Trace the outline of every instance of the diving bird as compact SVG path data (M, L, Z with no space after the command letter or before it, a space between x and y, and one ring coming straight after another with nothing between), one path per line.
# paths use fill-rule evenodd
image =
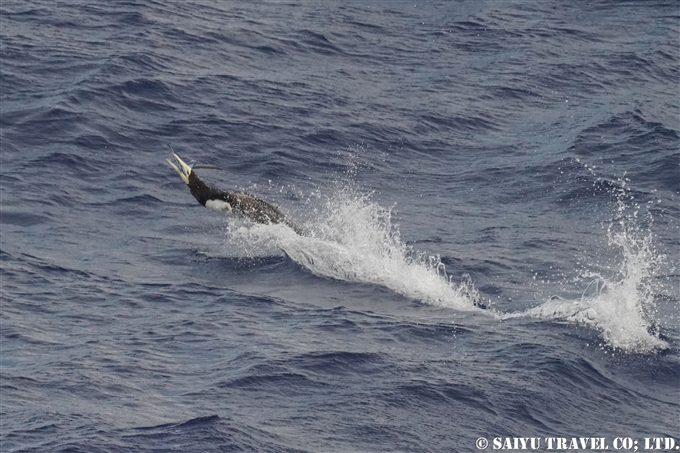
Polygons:
M191 193L199 203L208 208L225 214L232 213L239 216L246 217L259 224L275 224L282 223L288 226L298 234L303 236L303 230L289 220L278 208L255 196L244 192L230 192L210 187L200 180L192 168L183 161L177 154L173 152L175 163L169 159L166 160L188 186Z

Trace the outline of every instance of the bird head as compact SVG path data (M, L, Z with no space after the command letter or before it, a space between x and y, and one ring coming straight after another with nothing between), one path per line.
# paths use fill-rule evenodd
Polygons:
M173 152L173 155L176 162L174 162L169 159L166 160L172 168L178 173L184 182L188 185L190 184L189 178L192 173L192 168L183 161L177 154Z

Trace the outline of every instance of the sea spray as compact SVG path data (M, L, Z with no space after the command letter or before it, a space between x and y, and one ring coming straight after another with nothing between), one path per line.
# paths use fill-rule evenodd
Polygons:
M481 303L481 298L469 276L463 276L461 283L456 283L447 273L444 265L439 258L419 253L403 242L400 236L398 226L392 222L392 209L382 207L372 201L370 195L360 194L350 185L340 185L315 210L314 218L303 226L309 235L299 236L283 225L268 225L232 226L227 237L241 244L253 252L257 249L280 249L293 260L316 275L345 281L381 285L405 296L425 303L455 308L459 310L476 310Z
M640 206L632 202L632 198L627 195L626 180L619 180L619 187L615 192L617 209L616 217L606 228L608 246L618 252L619 262L611 267L611 277L585 270L578 280L590 282L580 298L573 301L554 296L541 305L522 314L545 319L556 319L588 325L600 331L603 339L609 346L629 352L648 352L669 347L667 343L659 337L658 325L654 318L655 310L655 277L666 263L666 257L657 251L651 230L652 218L647 214L649 228L640 227Z

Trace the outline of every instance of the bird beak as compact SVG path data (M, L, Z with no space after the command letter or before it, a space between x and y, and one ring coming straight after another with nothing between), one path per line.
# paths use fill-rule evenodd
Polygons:
M184 162L177 154L173 152L173 155L176 162L174 162L169 159L166 160L172 168L178 173L184 182L188 185L189 183L189 177L192 171L191 167Z

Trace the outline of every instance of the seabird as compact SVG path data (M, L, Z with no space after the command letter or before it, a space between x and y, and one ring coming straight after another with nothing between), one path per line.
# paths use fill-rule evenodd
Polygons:
M200 180L192 168L183 161L177 154L173 152L175 163L168 158L167 161L189 187L191 193L199 203L208 208L225 214L229 213L248 218L259 224L275 224L282 223L288 226L298 234L303 236L303 230L290 221L286 217L279 209L254 195L243 192L230 192L210 187Z

